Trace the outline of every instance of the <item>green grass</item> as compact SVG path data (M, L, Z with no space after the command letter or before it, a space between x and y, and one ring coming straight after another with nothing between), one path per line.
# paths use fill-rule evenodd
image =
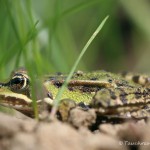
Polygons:
M0 27L1 31L0 38L1 43L0 46L0 68L1 72L0 77L2 80L7 78L12 70L20 66L26 66L25 60L27 61L36 74L40 74L40 75L51 72L56 72L58 71L67 72L71 69L72 65L80 52L79 50L82 48L97 25L99 20L103 18L109 13L111 18L106 26L106 29L101 33L104 38L99 40L100 36L99 34L95 41L91 46L91 50L88 51L81 61L77 69L90 70L100 69L105 69L114 71L119 70L130 69L130 66L127 66L128 62L132 60L137 62L141 66L140 61L136 61L141 54L140 47L142 50L142 46L146 41L145 47L148 47L146 40L150 38L149 27L150 23L147 18L149 17L149 6L145 0L138 4L135 0L131 2L123 1L116 1L108 0L107 2L103 0L85 0L87 1L82 0L72 1L66 0L63 2L59 0L58 1L46 0L42 1L36 0L26 0L28 1L20 0L0 0L0 19L1 23ZM124 11L122 16L126 16L132 27L132 33L129 33L129 37L132 47L127 51L125 45L124 36L121 30L119 15L120 15L120 7ZM131 53L133 55L133 59L129 60L128 57ZM149 65L144 63L144 68ZM139 11L141 8L141 5L143 11ZM148 56L148 53L144 54ZM140 14L137 15L138 11Z
M71 78L77 67L81 60L83 56L86 52L88 48L99 32L100 32L108 18L108 16L103 19L105 20L103 20L95 31L85 45L81 51L81 52L75 62L72 68L71 69L71 70L66 79L64 83L60 89L57 95L56 96L55 100L54 101L52 110L51 115L51 117L54 117L55 116L58 105L60 103L61 99L61 97Z
M40 31L43 27L38 26L41 20L34 19L32 9L31 1L17 1L12 2L8 0L4 1L1 1L2 6L3 10L6 14L7 17L3 25L9 26L3 35L7 34L4 42L8 41L12 39L9 46L5 45L0 50L3 51L3 55L0 60L0 67L4 74L1 74L1 78L5 77L7 72L9 73L13 70L21 66L25 67L28 71L29 75L31 79L33 105L35 114L35 118L39 119L38 118L38 113L36 101L36 94L34 91L36 90L34 84L36 81L35 77L38 76L39 79L43 74L45 74L55 70L63 70L67 72L70 68L65 61L65 58L62 57L63 53L62 54L61 49L57 35L57 26L65 16L73 13L85 8L93 5L96 1L91 3L90 1L85 3L78 4L70 8L65 10L60 13L59 6L62 3L58 1L56 4L56 10L54 10L54 15L48 20L48 24L49 30L46 34L51 34L51 36L48 40L47 47L45 45L39 44L40 40L38 35ZM77 64L73 67L70 76L75 70ZM40 91L42 85L38 83L39 93ZM8 70L5 70L4 66L8 66ZM83 50L86 50L88 46L85 46ZM70 55L74 51L70 49ZM101 24L98 30L102 28ZM89 41L88 45L89 45L91 41ZM55 67L57 69L52 69ZM60 99L60 94L58 96ZM6 49L5 51L2 49ZM78 61L79 64L79 60Z

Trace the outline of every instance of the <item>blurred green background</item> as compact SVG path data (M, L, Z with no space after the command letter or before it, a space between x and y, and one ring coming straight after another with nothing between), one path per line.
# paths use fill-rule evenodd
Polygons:
M69 0L4 0L0 0L0 78L3 80L10 76L11 71L21 66L28 68L33 74L38 74L40 75L52 72L69 72L69 71L77 57L87 41L103 19L109 14L109 18L101 31L88 49L80 63L77 69L80 70L86 70L88 71L101 69L114 72L119 72L125 70L140 72L149 72L150 60L150 0L144 0L140 1L134 0L75 0L77 1Z

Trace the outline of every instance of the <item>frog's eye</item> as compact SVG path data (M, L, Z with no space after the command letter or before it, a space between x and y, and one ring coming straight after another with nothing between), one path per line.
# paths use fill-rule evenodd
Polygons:
M13 91L16 90L24 90L28 88L29 86L29 79L25 76L22 74L15 74L10 81L9 85L10 83L10 87Z

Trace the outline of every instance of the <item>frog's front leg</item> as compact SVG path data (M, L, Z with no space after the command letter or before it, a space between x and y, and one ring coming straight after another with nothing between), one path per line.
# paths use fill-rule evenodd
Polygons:
M74 100L68 99L64 99L60 101L58 108L58 118L62 120L63 121L67 121L69 116L69 114L71 110L72 109L76 107L77 106Z
M12 108L28 116L33 116L32 101L32 100L25 95L21 94L15 93L5 88L0 88L0 105L2 105L6 107Z

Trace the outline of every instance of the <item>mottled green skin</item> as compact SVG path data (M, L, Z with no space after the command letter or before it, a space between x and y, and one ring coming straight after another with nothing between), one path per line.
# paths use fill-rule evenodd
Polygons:
M91 85L89 84L88 86L80 85L68 85L68 88L66 88L61 98L63 99L66 98L72 99L76 101L77 103L81 102L85 102L86 104L90 103L92 98L98 90L103 88L107 88L112 87L110 88L123 87L121 88L130 87L136 87L137 85L132 82L127 81L119 75L103 71L94 71L96 72L77 74L79 73L74 73L73 77L72 77L71 81L75 81L74 80L78 82L78 81L85 80L85 82L92 81L96 81L101 84L97 85ZM63 80L67 77L64 75L53 75L55 76L50 76L48 80L46 80L44 84L53 97L54 100L56 95L57 94L59 89L61 86L57 87L59 86L54 85L53 81L65 81ZM72 90L69 89L72 88Z
M110 117L114 116L117 117L130 118L132 117L137 118L141 118L150 117L149 109L150 97L150 92L149 88L144 87L139 84L131 82L133 81L128 81L123 77L117 74L115 74L103 71L94 71L96 72L86 73L75 73L70 81L68 85L68 87L63 94L61 98L64 99L72 99L77 103L83 102L87 104L92 108L94 108L99 115L107 115ZM57 75L59 76L51 76L44 84L48 90L53 96L53 100L55 97L58 92L58 91L66 77L67 76L61 75ZM61 111L62 116L67 113L65 111ZM66 108L61 109L66 111ZM91 81L95 82L93 85ZM148 107L147 110L144 108ZM83 83L80 85L81 81Z
M69 89L65 89L63 95L62 94L61 99L65 99L68 98L73 100L77 102L77 103L82 102L84 102L88 104L91 100L91 99L94 95L96 93L83 93L78 90L72 91L67 90ZM57 94L59 89L57 88L53 85L47 82L48 83L45 83L46 88L47 86L48 91L50 91L52 93L53 97L54 100L56 95Z

